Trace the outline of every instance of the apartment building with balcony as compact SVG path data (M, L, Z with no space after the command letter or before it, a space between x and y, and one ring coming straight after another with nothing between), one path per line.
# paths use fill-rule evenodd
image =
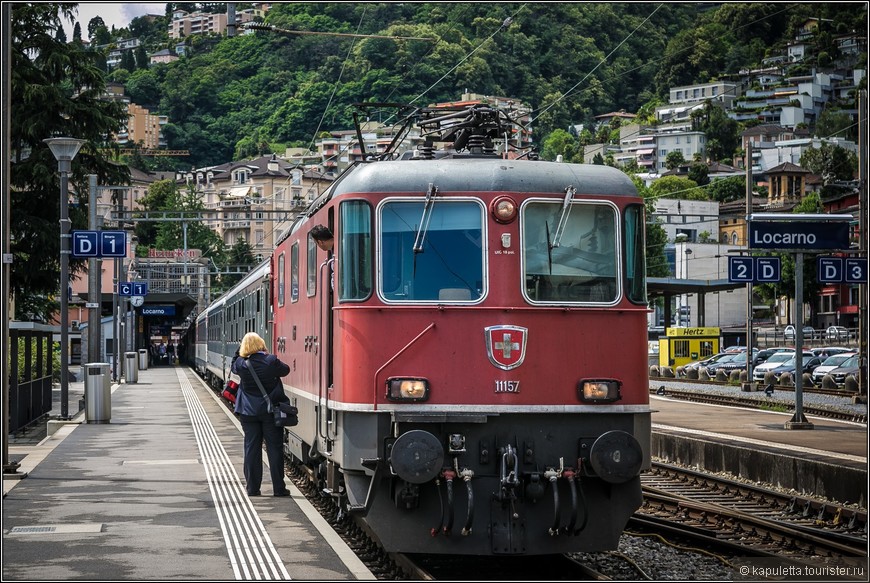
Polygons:
M223 35L227 30L228 17L226 12L214 13L198 12L188 12L179 8L173 12L168 31L169 38L178 39L194 35L217 34ZM255 15L255 11L242 11L235 14L236 24L253 21Z
M141 44L139 38L132 38L130 39L122 39L106 45L98 45L96 49L103 50L108 49L106 57L106 64L110 70L119 66L124 52L136 50Z
M244 239L251 247L254 255L264 258L270 256L277 241L292 224L293 219L327 188L334 178L324 173L307 169L280 159L275 154L254 159L234 162L194 170L178 178L179 182L193 185L202 198L210 220L208 224L217 232L227 246L232 246Z

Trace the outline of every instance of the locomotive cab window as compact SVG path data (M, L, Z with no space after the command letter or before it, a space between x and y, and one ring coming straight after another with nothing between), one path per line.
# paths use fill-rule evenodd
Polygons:
M532 303L616 303L619 292L620 254L619 225L616 208L605 202L574 201L565 206L562 201L549 201L531 200L522 207L524 283L526 297Z
M385 201L380 207L380 238L379 293L386 302L476 302L484 296L484 278L483 225L485 210L480 201L463 199L437 199L428 206L421 200L393 200Z

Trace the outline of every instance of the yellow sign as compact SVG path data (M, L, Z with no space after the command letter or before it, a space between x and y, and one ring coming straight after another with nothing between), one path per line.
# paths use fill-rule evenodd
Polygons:
M671 337L702 337L711 336L718 337L720 333L720 329L717 327L700 327L696 328L666 328L666 336Z

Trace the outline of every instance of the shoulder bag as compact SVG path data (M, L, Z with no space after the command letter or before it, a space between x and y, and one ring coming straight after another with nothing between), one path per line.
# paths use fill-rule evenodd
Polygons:
M279 403L274 407L258 376L254 367L248 359L248 367L247 367L263 395L267 403L267 410L273 415L274 423L277 427L294 426L298 424L298 411L296 407L286 403Z

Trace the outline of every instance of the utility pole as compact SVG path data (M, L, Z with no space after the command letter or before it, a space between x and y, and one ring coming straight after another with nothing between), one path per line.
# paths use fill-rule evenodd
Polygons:
M751 281L747 283L746 316L746 344L747 348L746 367L747 378L743 389L752 390L753 386L753 376L752 355L753 343L752 339L753 333L753 303L752 299L753 291L753 285ZM750 223L750 219L753 211L752 202L753 185L752 170L752 142L747 140L746 155L746 209L744 239L744 245L749 249Z
M102 260L98 258L89 258L88 265L88 363L102 362L101 357L101 313L102 301L101 278ZM89 181L89 229L93 231L98 230L97 208L98 204L97 185L97 175L91 173L88 177Z
M868 255L867 238L868 234L867 225L868 202L867 197L867 134L867 89L859 90L858 109L859 121L858 125L859 161L859 256L867 261ZM868 389L867 366L868 350L868 324L867 320L868 292L867 282L858 285L859 293L858 344L859 350L858 392L854 400L858 402L867 403Z

